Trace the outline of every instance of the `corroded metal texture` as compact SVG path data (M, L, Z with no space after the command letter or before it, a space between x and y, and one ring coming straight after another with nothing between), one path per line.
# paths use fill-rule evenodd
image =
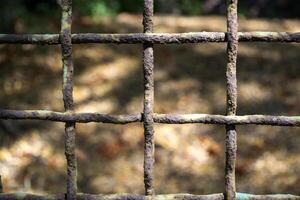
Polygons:
M72 20L72 0L62 0L61 4L62 10L61 29L60 38L62 54L63 72L63 86L62 91L63 95L64 107L66 112L72 112L74 107L73 98L73 71L72 48L71 28ZM67 200L75 200L77 191L77 164L75 152L75 122L66 122L65 127L65 154L67 162Z
M260 115L226 116L222 115L198 114L161 114L153 113L153 119L155 123L172 124L185 124L200 123L204 124L231 125L243 125L248 124L259 125L282 126L300 126L300 116L282 116ZM125 124L139 122L143 121L143 114L112 115L110 114L96 113L83 113L57 112L41 110L27 111L5 110L0 110L0 119L25 120L43 120L61 122L70 122L83 123L96 122L116 124Z
M154 65L153 44L146 42L143 45L143 62L144 84L144 113L143 117L144 125L144 177L145 195L154 195L153 180L154 155L154 139L153 114L154 92ZM153 0L144 0L143 25L145 34L153 32Z
M171 124L180 124L199 123L208 124L231 125L242 125L249 124L260 125L283 126L300 126L300 116L277 116L263 115L259 115L227 116L221 115L199 114L154 114L154 122L158 123Z
M3 193L3 189L2 180L1 174L0 176L0 193Z
M95 43L103 43L126 44L135 44L147 42L157 44L178 44L189 43L226 42L228 41L228 34L224 32L191 32L187 33L141 33L119 34L106 34L88 33L84 33L72 34L72 44ZM55 45L60 44L59 34L0 34L0 44L24 44L47 45ZM300 42L300 33L298 32L293 33L287 32L238 32L238 40L241 42L288 42L286 43L295 42Z
M8 119L21 120L19 119L27 120L25 119L34 120L44 120L60 122L73 122L82 123L97 122L117 124L125 124L135 122L140 122L142 117L141 118L141 114L118 115L114 115L98 113L83 113L63 112L65 113L59 112L47 111L43 110L27 111L5 110L0 110L0 119Z
M236 65L238 49L238 33L237 10L237 0L227 0L227 31L228 35L227 50L227 65L226 72L227 94L227 100L226 115L232 116L236 114L237 104L237 88ZM225 145L226 149L225 174L225 200L235 200L236 198L235 194L236 190L235 181L235 167L236 161L237 139L235 125L226 125L226 134Z
M146 196L134 194L117 194L105 195L77 194L77 200L150 200L154 199L163 200L225 200L224 195L221 193L217 194L203 195L181 194L170 194L160 195L150 196ZM0 195L0 200L65 200L65 194L48 195L44 196L25 193L5 193ZM300 196L296 196L287 194L267 195L256 195L241 193L236 193L237 200L300 200Z
M0 34L0 44L20 44L53 45L61 44L63 68L63 96L65 112L57 112L41 110L8 110L0 109L0 119L25 120L41 120L65 122L65 152L67 163L67 194L62 194L41 196L23 193L4 193L0 194L0 200L108 200L150 200L154 199L167 200L275 200L300 200L300 196L284 194L272 195L256 195L241 193L236 193L235 180L236 145L237 135L235 126L246 124L281 126L295 126L300 127L300 116L282 116L252 115L236 116L237 102L237 89L236 66L238 47L238 42L300 42L300 32L238 32L237 13L237 0L227 0L227 32L201 32L179 33L153 33L153 0L144 0L143 24L144 28L144 33L115 34L80 33L71 34L72 12L72 0L60 0L62 9L61 30L60 34ZM190 114L158 114L153 112L154 98L154 69L153 44L207 43L208 42L227 42L227 68L226 72L227 94L227 104L226 115ZM155 195L153 185L154 149L154 123L174 124L197 123L225 125L226 129L226 137L225 141L226 151L225 174L225 194L197 195L179 194ZM81 44L83 43L143 44L144 99L144 108L143 113L122 115L115 115L99 113L73 113L73 73L72 44ZM98 122L116 124L125 124L137 122L143 122L145 139L144 146L144 173L145 195L127 194L100 195L82 194L77 194L77 165L75 153L75 123ZM2 192L2 184L0 175L0 193Z

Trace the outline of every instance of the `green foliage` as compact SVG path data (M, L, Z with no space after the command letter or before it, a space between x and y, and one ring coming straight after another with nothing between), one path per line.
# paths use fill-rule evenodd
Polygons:
M40 28L44 24L48 24L52 20L59 20L60 16L60 10L57 4L56 0L47 0L43 1L35 0L10 0L0 6L0 20L1 22L0 31L7 33L12 32L19 31L19 28L15 28L19 22L24 27L30 28L28 30L24 30L29 33L34 32L40 30L36 25L38 24Z
M34 27L34 24L41 23L41 19L46 23L48 21L59 20L60 16L60 10L57 3L61 0L10 0L0 6L0 20L1 22L0 31L5 32L12 32L17 21L22 22L27 27ZM121 12L136 13L142 13L143 9L143 0L73 0L73 4L74 16L89 16L93 17L98 16L113 16ZM220 14L224 15L226 11L226 1L218 1L214 5L213 1L207 0L155 0L155 13L160 14L198 15L209 14ZM239 2L239 16L252 17L299 17L300 5L297 1L284 1L280 0L268 1L262 1L244 0ZM265 9L267 5L268 9Z
M85 1L79 0L74 0L74 11L79 13L82 16L93 16L91 17L100 16L110 16L115 15L120 12L126 12L135 13L140 12L142 11L143 1L141 0L113 0L115 1L107 0L89 0L89 1L88 5Z
M88 4L84 1L80 0L74 0L74 7L74 11L79 13L81 15L88 16L92 16L114 15L118 12L120 5L119 6L119 1L101 0L89 0Z
M202 6L203 2L198 0L188 0L190 1L185 0L181 0L180 3L179 7L180 5L181 14L188 15L197 15L201 14Z

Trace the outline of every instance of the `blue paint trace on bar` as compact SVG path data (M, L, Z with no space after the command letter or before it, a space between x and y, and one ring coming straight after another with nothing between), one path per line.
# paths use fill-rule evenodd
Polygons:
M236 196L237 200L249 200L256 199L258 197L259 197L258 199L265 199L280 200L285 199L298 200L298 199L300 200L300 196L293 195L289 194L273 194L261 195L257 195L245 193L236 193Z
M240 200L249 200L247 199L252 198L256 196L252 194L242 193L236 193L237 199Z

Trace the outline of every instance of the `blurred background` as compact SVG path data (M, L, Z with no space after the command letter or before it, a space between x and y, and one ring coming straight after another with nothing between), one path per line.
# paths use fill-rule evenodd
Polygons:
M212 44L155 45L155 113L194 113L225 114L226 92L225 84L226 44ZM187 193L203 194L223 192L225 131L223 126L203 125L167 125L155 124L156 151L155 176L156 193ZM83 44L85 45L73 45L75 71L74 90L75 110L79 112L97 112L121 114L141 112L143 107L142 45ZM0 168L5 192L23 191L37 193L65 193L66 165L64 154L64 124L51 122L0 120ZM118 192L143 193L143 124L117 125L91 124L77 124L77 144L79 192L94 193L114 193ZM300 87L299 44L261 43L241 43L239 49L237 73L238 79L238 114L300 115ZM255 126L238 126L237 190L241 192L256 193L287 193L300 194L300 141L299 128ZM62 77L60 46L8 45L0 45L0 107L8 109L42 109L63 111L61 87ZM155 0L155 10L154 27L157 32L226 31L225 0ZM74 19L73 32L121 33L142 32L142 0L91 0L87 1L73 0ZM58 33L60 29L60 9L56 0L11 0L1 4L0 11L0 33ZM244 0L239 2L239 31L281 31L300 32L300 3L294 0Z

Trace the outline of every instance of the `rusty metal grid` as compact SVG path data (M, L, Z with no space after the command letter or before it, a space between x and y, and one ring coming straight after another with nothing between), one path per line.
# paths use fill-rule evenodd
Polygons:
M65 112L58 112L39 110L12 110L0 109L0 120L8 120L45 120L65 123L65 154L67 162L67 179L66 194L48 195L44 196L22 193L0 193L0 200L83 200L146 200L151 199L182 200L239 200L300 199L300 196L284 194L266 195L255 195L236 192L235 181L235 169L237 142L235 126L247 124L279 126L300 126L300 116L245 115L241 116L236 116L237 100L236 64L239 42L283 42L287 43L294 42L300 43L300 32L291 33L285 32L238 32L237 11L237 0L227 0L227 32L204 32L182 33L153 33L153 12L154 0L144 0L143 25L144 29L143 33L115 34L71 33L72 15L72 0L61 0L62 13L60 34L0 34L0 44L14 44L61 45L63 69L63 84L62 89ZM194 114L159 114L153 112L154 94L154 68L153 45L158 44L206 43L207 42L227 42L227 63L226 70L227 100L226 115ZM175 124L196 123L225 125L226 135L225 143L226 151L224 189L223 193L207 195L178 194L160 195L155 195L153 183L154 179L153 174L154 164L154 123ZM73 108L73 73L72 44L81 44L84 43L105 43L128 44L143 43L144 102L144 108L142 113L122 115L115 115L99 113L74 113ZM143 122L144 126L144 177L145 195L125 194L99 195L83 194L77 193L77 165L75 151L75 124L93 122L117 124L125 124L137 122ZM0 192L2 189L2 185L0 180Z

